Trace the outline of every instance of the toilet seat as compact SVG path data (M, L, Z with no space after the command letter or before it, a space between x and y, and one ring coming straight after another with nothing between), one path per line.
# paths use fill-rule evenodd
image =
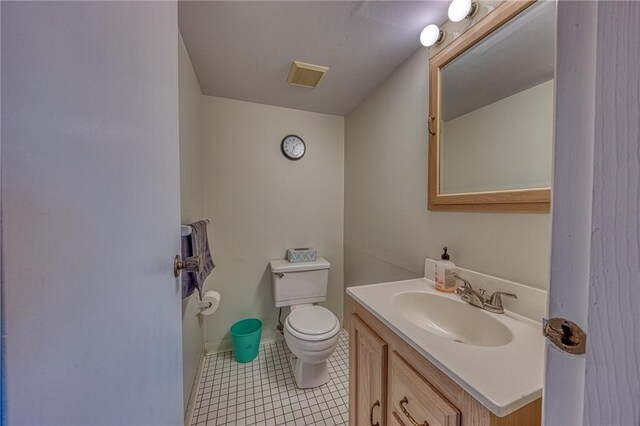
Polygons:
M295 309L288 315L285 322L285 326L291 335L299 339L307 341L319 341L329 339L333 337L339 332L340 326L338 319L332 312L325 308L320 306L309 306Z

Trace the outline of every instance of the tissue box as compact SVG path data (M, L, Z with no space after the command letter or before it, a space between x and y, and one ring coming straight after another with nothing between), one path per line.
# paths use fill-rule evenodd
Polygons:
M307 262L312 262L316 260L316 250L309 248L291 248L287 250L287 257L288 261L292 263Z

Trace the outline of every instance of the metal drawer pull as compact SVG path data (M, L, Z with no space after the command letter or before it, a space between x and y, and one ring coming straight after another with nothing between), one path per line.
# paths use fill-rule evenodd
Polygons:
M370 425L373 426L379 426L379 424L377 421L374 425L373 420L373 412L375 407L378 406L378 407L380 406L380 402L378 400L371 406L370 413Z
M429 424L426 420L422 423L417 422L410 414L406 408L405 408L404 404L408 404L408 400L406 396L400 401L400 407L402 411L414 426L429 426Z

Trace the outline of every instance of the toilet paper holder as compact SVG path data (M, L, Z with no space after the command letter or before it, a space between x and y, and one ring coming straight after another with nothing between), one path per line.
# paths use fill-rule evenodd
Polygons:
M212 302L208 301L198 301L197 304L197 308L200 310L202 310L210 308L212 306Z
M218 292L214 291L207 291L206 293L202 294L201 298L196 301L197 315L201 315L206 316L210 315L217 311L220 302L221 296Z

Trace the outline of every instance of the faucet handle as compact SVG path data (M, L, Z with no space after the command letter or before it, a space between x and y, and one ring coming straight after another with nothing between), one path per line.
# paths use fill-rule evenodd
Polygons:
M502 300L501 296L506 296L511 297L517 299L517 295L516 294L503 292L497 291L499 292L494 292L491 296L489 300L489 304L497 308L501 308L503 307Z
M454 274L454 277L455 279L463 282L463 288L465 288L471 290L473 289L469 281L463 278L456 274Z
M502 302L501 296L507 296L512 297L517 299L516 295L512 293L498 292L494 292L491 296L488 302L485 303L484 308L490 312L501 314L504 313L504 308Z

